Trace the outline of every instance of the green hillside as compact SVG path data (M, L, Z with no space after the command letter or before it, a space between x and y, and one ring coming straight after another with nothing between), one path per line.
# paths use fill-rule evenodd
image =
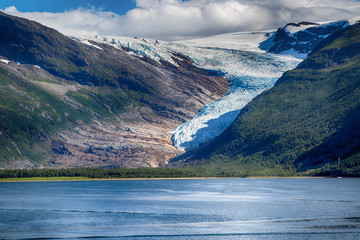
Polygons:
M53 133L56 129L60 130L64 128L68 122L74 122L79 119L88 120L92 117L87 113L82 113L74 109L57 96L48 93L39 87L18 77L11 74L0 68L0 153L0 161L7 161L13 159L20 159L22 158L34 160L40 160L48 154L49 148L39 145L40 141L48 140L49 135Z
M37 65L55 75L69 80L73 80L80 83L95 86L107 86L120 87L148 92L152 89L148 82L154 72L152 68L147 68L139 62L135 61L125 61L124 56L115 51L115 48L111 53L97 49L91 49L87 46L71 39L52 29L33 21L8 15L0 12L0 27L2 30L0 34L0 55L19 62L28 64ZM138 71L140 69L145 71Z
M283 175L292 174L296 171L305 171L325 166L329 174L346 175L360 175L359 169L360 135L360 23L334 34L325 40L295 69L284 74L277 82L275 86L257 97L243 109L239 116L225 132L209 144L194 152L173 160L177 165L191 165L200 161L206 166L212 168L222 168L228 171L236 171L253 175ZM351 169L357 169L354 173Z
M72 167L84 164L88 167L109 166L107 167L122 166L126 167L145 166L167 160L176 154L176 149L167 150L171 144L166 133L175 126L191 118L205 103L213 101L225 94L229 82L224 78L215 76L214 73L195 67L186 56L177 55L178 66L167 63L160 64L145 58L132 57L125 51L106 44L93 43L84 44L36 22L8 15L0 11L0 168L16 168L57 167L61 165ZM148 132L149 128L156 133Z

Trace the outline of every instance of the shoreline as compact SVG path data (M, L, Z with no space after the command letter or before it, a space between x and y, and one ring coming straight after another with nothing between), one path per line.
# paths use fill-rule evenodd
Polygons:
M75 177L52 177L44 178L46 177L41 178L37 177L31 178L8 178L0 179L0 183L19 182L59 182L82 181L137 181L160 180L196 180L219 179L314 179L337 178L350 178L348 177L336 177L314 176L284 176L286 177L278 176L254 176L250 177L191 177L169 178L97 178Z

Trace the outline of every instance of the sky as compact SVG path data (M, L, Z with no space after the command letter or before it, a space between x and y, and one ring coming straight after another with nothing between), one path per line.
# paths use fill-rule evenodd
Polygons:
M233 32L238 32L276 29L290 22L297 22L304 21L319 22L339 20L360 16L360 0L55 0L0 0L0 10L12 15L23 17L37 21L47 26L54 28L67 35L101 35L139 37L143 37L164 40L175 40L202 37Z
M125 14L130 10L136 7L136 1L132 0L0 0L0 9L4 9L10 6L14 6L21 12L62 12L66 11L75 10L81 7L87 9L91 8L91 6L95 7L104 11L113 11L113 12L121 15Z

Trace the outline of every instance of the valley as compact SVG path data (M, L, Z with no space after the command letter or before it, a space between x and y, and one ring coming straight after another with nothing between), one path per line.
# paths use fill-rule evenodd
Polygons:
M258 96L244 108L229 128L211 142L174 160L172 164L180 166L199 165L207 165L215 168L224 168L225 172L240 168L245 173L277 175L282 172L293 171L303 172L307 170L313 173L325 166L323 174L333 174L349 176L357 176L359 172L359 108L360 104L359 85L359 54L360 24L358 23L336 32L324 40L310 53L308 57L293 70L286 72L282 77L278 79L274 87Z
M130 55L123 50L115 48L106 44L90 45L73 40L53 30L31 21L2 14L0 20L4 30L14 23L18 30L0 37L0 51L3 59L0 64L2 72L1 131L0 138L3 152L1 162L2 168L61 168L85 166L90 167L157 167L180 153L172 145L168 132L183 122L189 119L205 104L216 100L226 93L228 86L228 80L196 67L185 56L186 65L159 64L151 59L144 60ZM34 39L48 39L48 46L37 40L23 40L22 35L29 35ZM78 55L74 57L71 48L77 48ZM11 45L8 41L16 41L19 45ZM177 60L182 62L180 55ZM57 56L59 50L62 56Z
M223 76L230 80L230 85L226 95L214 102L205 105L192 119L170 131L172 138L175 147L181 150L188 150L193 149L217 136L227 128L237 116L242 108L256 96L262 92L272 87L282 73L295 67L301 60L291 56L270 54L258 47L261 40L266 39L267 32L261 32L253 34L244 34L238 33L236 38L232 40L234 45L221 45L228 36L217 36L214 41L207 39L198 39L194 42L199 46L187 46L195 44L189 40L183 43L179 42L174 43L148 39L109 37L104 37L98 36L92 37L88 36L78 37L84 41L89 41L83 39L90 39L94 41L107 43L122 49L127 50L128 54L137 56L141 58L145 57L150 58L160 64L164 60L175 65L179 64L174 55L186 56L194 63L196 67L212 71L218 75ZM237 48L237 50L220 48L220 46ZM207 46L207 42L211 42L211 47L200 47ZM239 50L243 48L246 50Z
M64 168L119 168L199 166L214 166L225 169L233 167L235 162L249 161L251 170L242 171L245 166L233 169L241 175L252 175L257 167L260 175L268 175L260 171L269 168L286 175L298 169L306 170L314 165L298 165L302 160L283 161L262 163L256 167L251 162L259 157L258 152L255 157L239 154L241 147L236 143L232 153L227 157L229 147L217 147L219 141L224 143L237 138L237 133L228 134L234 129L237 119L248 111L248 106L279 83L278 79L285 78L290 70L302 65L303 61L322 40L357 23L354 19L321 24L305 22L291 23L276 30L249 32L240 32L172 42L141 38L91 35L77 35L69 37L35 22L0 13L0 26L6 30L0 37L0 59L1 87L0 150L2 154L0 161L0 169ZM260 109L252 123L263 121ZM326 139L320 138L310 145L316 147ZM259 132L265 125L256 125ZM316 165L321 168L328 160ZM257 132L251 139L257 136L264 137Z

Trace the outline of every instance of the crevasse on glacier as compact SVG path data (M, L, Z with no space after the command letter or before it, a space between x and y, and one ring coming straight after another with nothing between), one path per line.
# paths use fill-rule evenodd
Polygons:
M208 104L203 107L194 118L171 131L173 143L178 149L187 150L195 148L201 144L217 136L227 128L237 116L243 107L256 96L265 90L271 88L277 79L287 70L294 68L301 60L290 56L281 56L267 53L258 49L253 52L254 47L249 51L228 49L212 47L204 48L187 46L180 43L169 42L147 39L116 37L103 37L97 36L91 37L87 36L81 38L110 44L131 50L127 53L139 56L147 56L159 62L163 59L175 65L176 65L172 58L174 53L180 53L191 58L194 63L197 67L220 72L230 81L230 86L227 94L218 100ZM254 37L255 41L259 41L259 34L266 35L263 33L257 33ZM251 40L251 34L246 34L247 41ZM239 44L233 44L239 49Z
M204 106L194 118L171 131L173 141L175 146L180 149L187 150L193 149L219 135L230 125L240 112L243 107L255 97L265 90L271 88L284 71L294 68L301 61L291 57L282 57L263 53L240 51L241 50L234 51L215 49L208 49L209 52L213 51L216 56L216 64L208 64L212 60L198 62L198 66L208 69L217 70L223 72L230 82L230 86L226 95L215 102L210 103Z

